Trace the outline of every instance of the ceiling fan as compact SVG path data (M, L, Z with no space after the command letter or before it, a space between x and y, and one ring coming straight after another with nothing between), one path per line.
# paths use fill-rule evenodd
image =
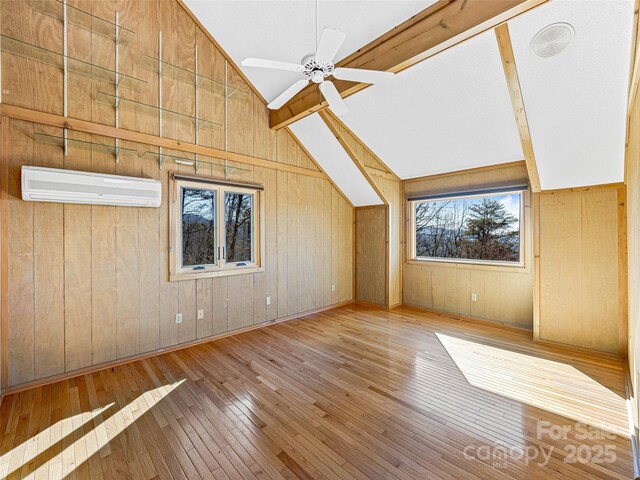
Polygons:
M331 110L337 115L342 115L348 112L347 107L335 86L327 77L332 76L336 79L371 84L395 75L391 72L338 67L334 66L333 60L346 37L344 33L336 29L324 28L315 55L305 56L299 64L254 58L246 58L240 63L244 66L297 72L303 74L305 78L300 79L288 88L267 106L271 109L278 109L311 82L318 84L320 92L326 100Z

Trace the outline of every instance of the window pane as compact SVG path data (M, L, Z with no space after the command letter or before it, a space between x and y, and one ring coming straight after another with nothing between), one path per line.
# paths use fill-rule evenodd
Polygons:
M484 260L506 262L520 262L520 194L508 194L480 197L420 202L415 204L415 223L416 257L423 257Z
M226 192L225 197L226 248L226 261L230 263L239 262L252 262L252 225L253 195L249 194L235 193Z
M183 266L193 266L211 264L215 264L215 191L191 188L182 188L181 210L182 218L182 260Z

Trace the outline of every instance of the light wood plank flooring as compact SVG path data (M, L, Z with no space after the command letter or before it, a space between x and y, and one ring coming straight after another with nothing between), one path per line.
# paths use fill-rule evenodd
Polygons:
M632 477L630 446L625 434L624 367L621 359L532 343L528 332L482 325L402 308L391 312L367 307L349 306L7 396L0 407L0 478L183 479L366 479L627 479ZM586 429L585 424L604 426L605 430ZM603 437L606 429L608 438L581 438L586 430L590 437Z

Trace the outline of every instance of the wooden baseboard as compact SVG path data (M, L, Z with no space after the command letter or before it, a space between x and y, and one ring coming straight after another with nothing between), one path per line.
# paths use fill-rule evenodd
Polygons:
M491 320L470 316L455 314L451 313L408 304L403 304L402 307L414 310L428 313L459 321L479 324L494 327L502 327L522 331L531 332L532 330L528 328L503 322Z
M402 304L398 304L391 306L387 306L373 303L364 301L362 300L353 300L353 304L360 306L375 308L381 309L384 310L393 310L399 308L403 306Z
M537 344L549 346L559 348L567 348L583 353L588 354L592 354L596 353L599 355L611 357L612 359L619 360L625 360L625 355L618 354L600 350L587 348L585 347L570 344L537 338L534 337L533 342Z
M243 333L277 324L309 316L318 313L342 307L348 305L353 304L354 300L350 300L342 302L284 317L272 321L246 327L204 338L195 340L124 358L81 369L63 373L37 380L25 383L4 389L0 398L0 407L2 398L8 395L18 393L33 388L39 387L60 381L92 373L160 355L171 352L214 341L227 337Z

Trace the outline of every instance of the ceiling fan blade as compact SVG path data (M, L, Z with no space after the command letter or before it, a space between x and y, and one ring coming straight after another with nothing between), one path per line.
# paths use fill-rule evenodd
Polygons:
M333 76L337 79L355 82L366 83L372 84L393 77L395 74L391 72L371 70L338 67L333 71Z
M322 65L332 62L346 37L344 33L336 29L331 29L325 28L322 32L318 47L315 56L318 63Z
M318 86L322 94L327 101L330 109L335 115L340 116L346 114L348 111L346 104L340 95L335 86L332 82L328 81L324 81Z
M297 81L270 103L268 105L268 109L278 109L306 86L309 84L309 80L305 78Z
M301 72L305 69L302 65L285 62L276 61L264 59L252 58L250 57L245 59L241 62L242 66L249 67L263 68L297 72Z

